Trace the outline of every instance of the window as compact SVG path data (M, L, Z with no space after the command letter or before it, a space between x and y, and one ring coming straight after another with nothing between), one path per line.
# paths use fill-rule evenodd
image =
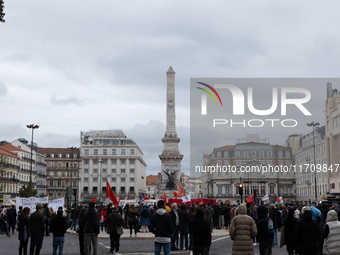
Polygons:
M125 155L125 149L121 149L121 155Z
M130 173L134 173L134 169L130 169Z
M73 181L73 187L77 187L77 185L76 181Z
M50 156L52 158L54 158L54 153L51 153Z
M61 177L62 175L61 171L58 171L57 175L59 176L57 177Z
M66 154L66 158L69 158L70 154Z
M77 172L73 172L73 177L77 177Z
M112 169L112 173L116 173L116 169Z
M88 169L84 169L84 172L87 173L88 173Z
M58 154L58 158L62 158L62 154Z
M85 155L89 155L89 149L85 149Z
M114 177L112 177L112 182L116 182L116 178Z
M77 153L73 154L73 158L77 158L77 154L75 154Z
M121 159L121 164L126 164L126 160L125 159Z
M93 164L96 165L98 164L98 160L93 160Z
M86 192L88 192L88 187L84 187L83 191Z
M130 159L129 162L130 166L131 165L135 164L135 159Z
M216 154L217 159L218 158L222 158L222 152L221 151L217 151Z
M130 178L130 182L134 182L134 178Z
M121 187L121 194L125 194L125 187Z
M112 149L112 155L116 155L116 149Z
M102 187L102 193L105 194L106 192L106 187Z
M89 164L89 160L84 160L84 164Z
M112 159L111 162L111 164L115 165L116 163L116 159Z
M96 178L95 176L93 179L93 182L97 182L98 180L97 176Z
M134 187L130 187L130 191L128 192L133 193L134 193Z
M221 195L222 193L222 187L220 186L218 186L218 195Z
M69 163L67 161L66 166L67 169L69 167Z
M61 187L61 181L59 181L61 180L57 181L57 187Z
M130 154L133 155L134 155L134 149L130 149Z
M54 181L50 180L50 185L48 186L53 187L53 182Z
M235 153L235 157L240 157L240 151L236 151Z
M281 151L278 152L278 157L281 158L283 157L283 152Z
M260 151L259 153L259 157L264 157L264 151Z
M50 167L54 167L54 162L50 162Z
M107 155L107 149L103 149L103 155Z
M249 157L249 152L247 151L242 152L244 153L244 157L246 158Z
M61 168L62 167L62 163L60 162L58 162L58 168Z
M125 173L125 169L121 169L121 173Z
M73 165L74 169L75 168L77 167L77 163L74 162Z
M103 177L102 180L102 182L106 182L107 178L105 177Z
M69 177L69 172L67 170L65 173L65 177Z
M102 171L103 173L107 173L107 169L103 169Z
M285 153L285 157L288 158L290 158L290 151L286 151Z
M60 198L61 196L61 192L57 192L57 197Z
M125 182L125 178L121 178L121 182Z
M49 192L49 197L53 197L53 192Z
M270 187L270 194L274 194L274 186L272 184Z
M98 155L98 149L94 149L94 155Z
M225 194L228 195L229 195L229 186L226 186L225 189Z
M270 151L267 152L267 157L272 157L272 152Z
M93 169L93 173L98 173L98 169Z
M54 177L54 172L52 170L50 173L50 177L54 178L52 177Z
M105 159L101 161L104 163L102 164L107 165L107 159Z
M97 187L93 187L93 193L97 193Z

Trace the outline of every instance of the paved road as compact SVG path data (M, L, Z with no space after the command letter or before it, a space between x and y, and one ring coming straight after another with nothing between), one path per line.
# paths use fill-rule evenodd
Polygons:
M142 254L144 255L153 254L154 248L154 244L153 240L140 240L132 238L131 240L121 240L121 246L119 254L128 255L133 255ZM0 234L0 255L10 255L18 253L19 242L15 233L12 237L8 239L5 234ZM215 238L211 247L210 255L231 255L232 247L232 242L229 237L224 237L220 238ZM79 254L79 245L78 236L73 234L66 234L66 239L64 249L64 255L74 255ZM52 252L52 244L53 236L45 237L44 238L43 246L40 254L45 255L50 255ZM99 238L98 241L98 254L103 254L108 253L109 249L109 239ZM273 248L273 252L276 255L285 255L287 254L285 246L282 248ZM189 252L171 252L171 254L175 254L184 255L189 254ZM258 247L254 247L255 255L258 254L259 255Z

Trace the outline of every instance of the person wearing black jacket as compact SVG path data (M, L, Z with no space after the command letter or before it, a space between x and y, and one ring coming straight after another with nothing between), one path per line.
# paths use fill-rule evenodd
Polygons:
M150 226L150 231L155 234L155 255L160 255L162 247L163 247L164 255L168 255L170 254L171 246L171 240L173 229L173 228L170 215L166 213L165 208L165 203L162 199L157 202L157 207L159 208L156 213L152 216Z
M219 208L217 204L216 203L213 207L214 212L213 219L214 228L219 229L220 229L218 225L219 225Z
M278 216L278 211L274 206L274 204L270 204L270 209L269 216L272 220L273 221L274 233L274 238L272 246L274 247L278 247L278 241L277 232L279 227L279 222L280 218Z
M117 209L117 208L114 207L112 210L112 213L108 214L107 218L106 216L106 221L108 225L107 228L107 232L109 233L110 237L111 248L110 249L110 253L113 253L114 248L116 253L117 251L118 253L120 244L119 245L120 237L121 233L118 233L117 229L121 230L121 228L123 225L123 220Z
M20 242L19 251L19 255L22 255L22 250L24 254L25 255L27 255L27 249L28 241L30 236L29 223L29 214L30 208L26 207L20 212L20 216L18 218L18 238Z
M284 220L285 232L285 239L288 255L293 255L295 250L295 254L299 254L298 245L297 246L296 235L296 226L298 221L299 220L294 217L294 208L290 207L288 210L288 214L285 221Z
M172 209L169 214L170 214L172 222L173 231L171 241L171 251L179 250L175 245L177 238L178 240L179 223L179 219L177 209L178 211L178 207L177 203L173 203L172 205Z
M85 255L90 255L90 245L92 242L93 251L93 255L97 255L98 236L99 232L99 224L98 226L99 215L98 211L95 208L95 204L93 201L89 203L89 208L87 212L85 214L85 220L84 237Z
M80 211L78 220L79 228L78 232L79 238L80 255L84 255L85 254L84 239L85 220L85 215L86 209L84 208L83 207Z
M188 238L188 234L190 221L190 217L187 211L186 210L186 206L183 204L181 204L180 207L181 210L178 212L179 220L180 238L180 250L183 250L183 238L185 238L185 250L189 251Z
M303 209L302 207L302 219L297 222L296 230L297 242L299 246L300 254L301 255L316 255L317 253L317 241L319 240L320 236L320 231L318 225L316 221L312 219L312 214L309 208L304 207Z
M212 240L212 237L210 229L210 225L208 221L204 218L204 213L203 209L197 209L195 218L191 220L190 225L190 234L193 235L193 255L208 255Z
M230 214L230 209L228 204L224 204L224 212L223 210L224 216L224 227L227 229L229 229L230 223L230 217L229 212Z
M67 223L63 216L63 208L59 207L57 212L57 216L51 219L50 230L53 234L53 255L57 255L58 246L59 248L59 255L62 255L63 251L63 248L65 240L64 236L68 228Z
M14 234L14 230L16 225L16 218L17 214L15 208L14 204L13 206L12 204L11 210L10 208L7 212L9 224L8 223L9 233L11 228L12 228L12 234Z
M268 227L268 221L272 219L267 216L268 211L266 207L260 205L257 209L258 218L257 225L257 236L256 238L259 244L259 247L260 255L267 255L272 254L272 245L274 238L274 233L269 230Z

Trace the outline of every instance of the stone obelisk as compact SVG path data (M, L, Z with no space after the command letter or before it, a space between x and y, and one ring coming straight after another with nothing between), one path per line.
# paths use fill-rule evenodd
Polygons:
M172 196L172 190L178 190L178 184L181 184L183 186L181 175L181 161L183 156L179 151L178 145L181 139L177 137L176 126L175 103L175 73L171 66L166 73L167 77L167 90L166 113L166 129L165 134L163 139L162 137L163 147L163 152L159 155L162 165L162 169L158 176L158 187L160 194L164 191L168 191L167 193Z

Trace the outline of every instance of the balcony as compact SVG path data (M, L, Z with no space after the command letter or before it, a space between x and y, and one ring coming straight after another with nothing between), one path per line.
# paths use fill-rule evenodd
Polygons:
M0 177L0 183L19 183L19 179L4 177Z
M40 185L36 185L36 188L42 189L46 189L48 187L46 185L42 185L38 184Z
M47 164L46 163L38 162L37 161L37 165L45 167L47 167Z
M311 185L311 181L310 180L306 180L306 185Z
M31 173L30 172L30 170L21 168L20 171L21 172Z
M20 166L15 165L8 163L4 163L3 166L5 169L13 169L19 171L20 170Z
M38 174L37 173L38 177L44 178L47 178L47 175L43 174Z
M21 159L28 162L31 162L31 159L26 157L22 157ZM35 161L33 158L32 162L35 163Z

